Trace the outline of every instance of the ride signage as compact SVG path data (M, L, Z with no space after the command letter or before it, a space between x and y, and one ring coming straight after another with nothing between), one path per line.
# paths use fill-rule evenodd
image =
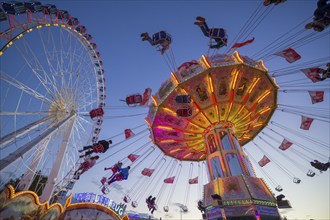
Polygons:
M105 206L108 207L114 211L121 217L125 216L126 204L119 203L121 204L118 204L116 203L112 200L102 195L97 195L93 193L85 192L87 193L76 193L74 197L74 198L76 201L77 202L88 202L97 203Z

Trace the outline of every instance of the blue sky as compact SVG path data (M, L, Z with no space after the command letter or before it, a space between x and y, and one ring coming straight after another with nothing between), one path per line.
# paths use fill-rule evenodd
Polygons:
M172 49L177 65L190 60L197 59L208 53L208 39L203 36L199 28L193 24L196 16L202 16L206 18L209 27L223 27L227 32L230 46L246 22L260 5L261 1L126 1L74 1L44 1L44 3L54 3L58 8L66 10L88 28L89 33L93 36L104 65L107 91L105 120L100 135L100 139L106 139L122 133L122 135L113 139L114 145L124 139L123 131L127 128L132 128L145 124L144 119L148 110L147 108L114 108L114 106L126 106L120 100L133 93L143 93L144 89L148 87L152 89L154 95L162 83L170 77L170 70L160 53L146 42L142 42L140 36L141 32L148 32L150 35L164 29L172 35ZM297 185L292 182L275 163L271 163L262 169L284 188L283 194L291 201L293 209L281 211L290 219L330 219L329 202L329 171L322 173L315 171L317 175L312 179L301 173L289 163L290 158L303 163L292 151L285 158L263 144L266 151L282 165L301 178L303 183ZM251 44L238 50L243 55L252 56L257 52L270 45L280 37L296 27L303 30L304 25L303 21L310 20L316 5L316 1L302 1L296 0L283 3L272 8L267 15L252 27L245 31L246 35L241 41L255 37L255 41ZM83 175L72 192L92 191L96 193L101 193L97 184L104 174L103 168L112 165L140 147L143 143L148 142L148 136L146 132L142 141L132 140L116 146L101 156L102 162ZM138 171L145 167L154 166L153 162L161 151L155 149L139 168L132 173L128 180L120 183L121 190L112 190L107 196L120 203L124 194L133 188L135 193L141 196L138 208L134 210L129 204L127 209L142 213L148 213L144 200L149 192L159 194L163 176L167 174L162 173L147 187L141 186L142 193L133 187L141 177ZM295 63L290 64L280 57L270 56L265 57L265 66L271 71L286 68L316 59L326 57L329 61L329 28L325 36L308 43L293 47L303 58ZM323 141L329 146L329 123L316 121L308 132L299 130L300 116L276 112L271 120ZM176 186L171 202L170 213L167 217L180 218L178 204L184 204L187 174L189 170L190 163L184 163L181 180ZM279 93L278 103L299 106L306 106L313 107L306 91L294 93ZM201 219L200 213L196 207L196 202L201 191L194 185L190 187L189 212L182 215L182 219ZM258 161L264 154L253 145L247 144L244 148ZM284 81L297 80L304 78L303 74L298 71L294 74L286 77L276 79L280 86ZM325 93L325 101L316 105L329 111L329 89ZM255 166L257 176L265 179L271 189L271 183L267 182L267 177ZM325 158L329 158L329 149L325 150L315 147ZM292 136L297 142L315 148L309 142ZM113 156L110 155L128 144L128 148ZM161 199L165 201L170 191L168 186ZM164 218L164 212L155 211L154 216ZM198 167L195 163L192 177L198 174ZM143 114L135 117L120 117L111 119L112 116L126 116ZM229 48L222 48L216 53L225 53ZM323 87L329 87L329 81L322 83ZM255 138L256 143L262 145L259 138ZM306 29L303 33L314 32ZM140 128L136 132L143 130L145 126ZM269 128L277 129L270 124ZM284 41L278 48L285 45ZM160 210L164 204L159 204ZM260 10L266 10L265 6Z

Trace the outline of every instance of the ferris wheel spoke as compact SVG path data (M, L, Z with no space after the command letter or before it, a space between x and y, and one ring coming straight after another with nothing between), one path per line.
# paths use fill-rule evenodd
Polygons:
M88 106L92 106L93 104L97 103L97 100L93 100L89 102L86 102L78 107L80 107L80 109L84 109Z
M83 121L83 122L92 126L93 124L93 123L80 116L76 119L78 119L77 122L79 126L80 127L85 130L85 129L81 122L79 121Z
M48 75L47 71L44 68L40 61L31 48L27 41L23 38L23 48L21 48L17 45L15 44L17 49L31 70L31 71L37 78L49 95L54 98L54 92L58 92L56 88L56 84L54 85L52 80ZM49 87L50 86L52 86L55 91L51 91ZM42 77L41 73L42 74L44 75Z
M33 97L49 104L53 103L52 102L50 99L40 94L40 93L33 89L29 87L23 83L12 77L2 71L1 70L0 79L4 81L5 81L9 84L10 84L18 89L22 90L23 91Z
M48 78L51 82L50 84L52 87L56 97L61 97L62 100L63 98L63 94L58 90L57 79L54 77L59 75L60 72L62 81L62 83L65 79L62 59L59 58L56 46L53 35L51 30L49 30L48 34L47 41L43 39L47 37L43 37L41 31L39 31L39 35L43 46L45 57L47 61L47 62L50 69L51 80L48 76ZM51 51L47 51L47 46L46 44L48 40L48 45L50 41L53 44L49 47L53 49ZM52 60L56 60L56 69L54 66ZM63 84L60 88L66 88Z

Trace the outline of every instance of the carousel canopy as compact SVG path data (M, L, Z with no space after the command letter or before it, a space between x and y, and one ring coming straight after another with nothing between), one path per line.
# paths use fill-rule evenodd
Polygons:
M172 73L170 78L162 84L158 91L152 98L153 101L150 107L148 115L146 119L149 125L153 142L167 155L180 160L199 161L206 159L206 151L203 134L216 126L232 129L235 136L242 146L248 142L258 134L267 124L277 106L277 93L278 87L273 79L268 75L268 71L264 66L262 61L257 62L245 56L241 56L238 52L231 54L219 54L208 57L202 56L201 59L188 62L182 64L175 73Z

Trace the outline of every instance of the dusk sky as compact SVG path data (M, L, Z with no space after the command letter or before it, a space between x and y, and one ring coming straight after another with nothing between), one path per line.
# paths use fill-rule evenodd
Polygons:
M184 62L199 59L204 55L231 53L228 46L215 51L208 50L209 39L204 37L200 29L194 24L196 16L205 17L209 27L223 27L227 32L229 46L237 41L242 42L255 37L254 42L237 50L240 54L258 60L263 60L271 75L275 72L275 79L281 89L291 90L286 92L279 91L277 103L283 105L302 106L301 111L308 111L316 115L325 115L323 120L315 120L308 131L300 129L301 118L298 114L276 111L262 134L254 138L255 144L249 143L244 146L258 177L263 178L274 194L278 195L274 188L276 182L284 188L283 193L290 202L293 208L279 211L290 219L330 219L330 181L329 170L321 173L310 166L309 162L301 158L302 146L318 152L321 156L317 157L310 154L310 158L328 162L330 157L329 144L329 88L330 84L329 80L313 84L299 69L314 67L313 60L322 59L317 65L324 68L326 63L330 61L330 28L320 33L304 29L305 24L312 20L312 16L316 6L316 0L290 0L278 5L262 6L262 1L253 0L185 1L135 1L65 0L61 1L41 1L54 4L60 9L66 10L83 24L94 38L105 71L106 99L105 115L99 140L112 138L113 148L100 155L100 161L90 170L83 174L71 192L93 192L100 195L100 179L108 173L104 169L123 159L132 152L146 157L132 172L127 180L116 184L116 189L112 189L107 196L118 203L122 202L123 195L129 194L139 200L137 209L128 204L127 212L148 213L145 199L151 194L159 196L158 210L154 212L154 217L166 219L180 219L180 204L185 204L188 191L189 197L187 204L189 212L182 214L182 219L201 219L202 215L196 206L202 194L201 185L207 183L207 172L198 170L198 166L202 167L202 163L194 163L190 178L199 175L201 184L187 185L190 162L183 162L178 183L164 187L163 182L169 171L164 168L155 173L154 179L146 180L141 175L141 169L159 166L172 166L172 159L167 157L163 160L161 151L157 148L151 152L147 151L152 145L147 131L125 142L124 129L139 127L132 132L138 133L148 128L144 120L148 111L148 107L128 107L121 100L130 94L143 93L145 88L151 88L154 95L162 83L170 77L171 72ZM172 35L171 49L175 63L173 67L166 62L166 58L147 42L141 41L140 33L147 32L151 35L163 29ZM282 152L270 147L261 138L269 141L276 149L284 138L273 134L270 128L293 139L299 144L293 145L294 151ZM295 49L301 56L300 60L290 64L283 58L272 54L289 47ZM324 99L322 103L312 104L307 90L324 90ZM265 153L271 156L271 162L261 169L257 163ZM169 213L165 214L163 208L173 188ZM301 184L294 184L290 174L301 179ZM316 174L313 178L306 176L308 169L312 169ZM311 142L303 137L313 137L318 141ZM281 71L292 73L282 77L276 77L281 75ZM143 150L137 151L144 143L149 143ZM314 143L318 142L325 143L323 148ZM302 37L314 35L312 40ZM177 173L179 166L175 166L173 173ZM252 16L261 12L254 21ZM124 167L131 164L125 159ZM294 133L304 134L302 137L295 136ZM294 132L289 132L281 127L288 128ZM145 183L138 189L134 186ZM86 137L92 132L87 130ZM267 135L271 135L275 140L270 139ZM308 83L308 86L299 82Z

